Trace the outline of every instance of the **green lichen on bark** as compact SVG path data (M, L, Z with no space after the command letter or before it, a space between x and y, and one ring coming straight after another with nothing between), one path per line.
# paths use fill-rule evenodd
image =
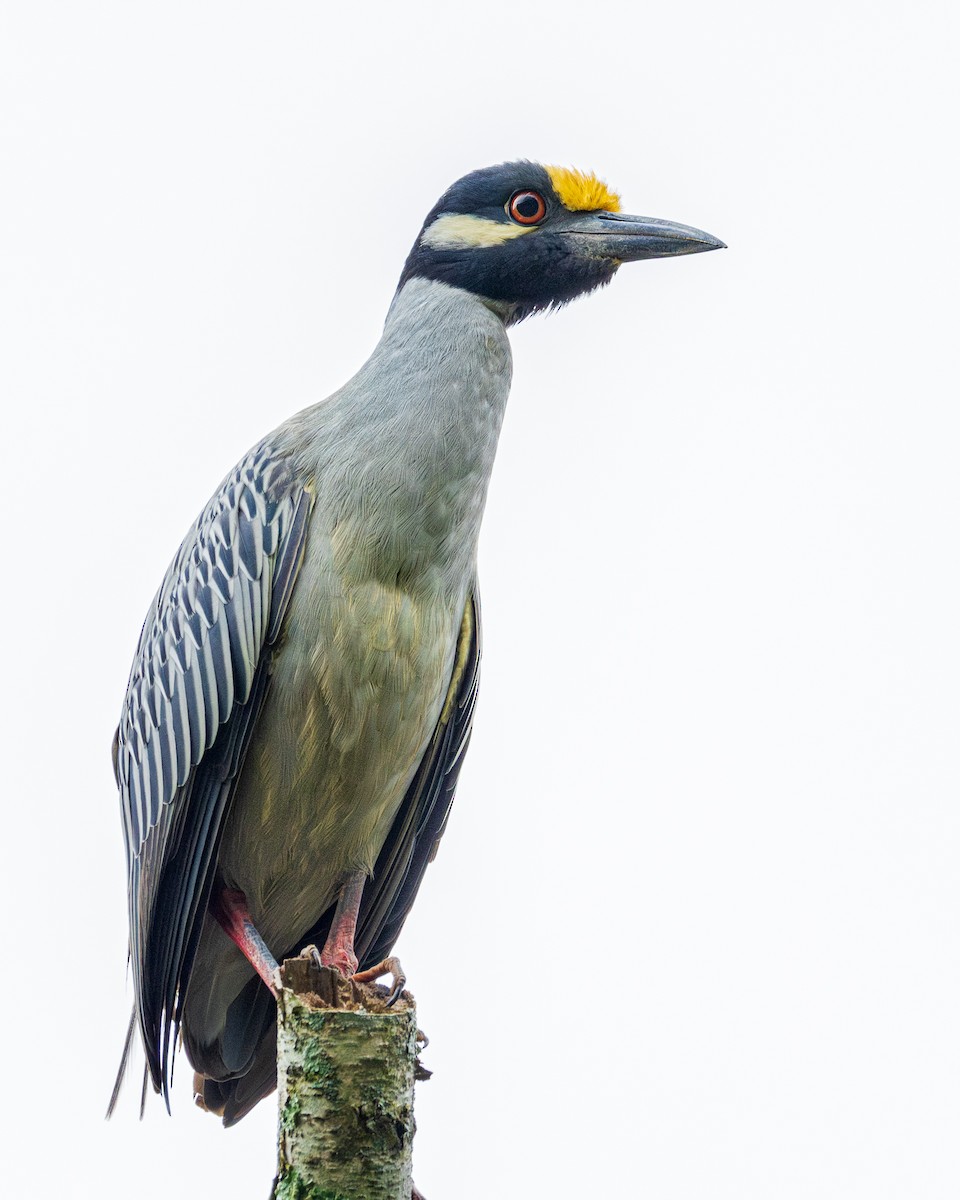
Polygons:
M300 958L284 963L278 1007L278 1078L280 1109L280 1162L274 1193L276 1200L409 1200L412 1186L413 1089L417 1047L416 1011L411 997L405 993L393 1008L386 1008L383 990L355 984Z
M297 1172L288 1168L281 1175L276 1182L274 1194L275 1200L350 1200L341 1193L319 1188L304 1182Z
M350 1200L341 1193L319 1188L304 1182L297 1172L287 1168L276 1181L274 1193L275 1200Z

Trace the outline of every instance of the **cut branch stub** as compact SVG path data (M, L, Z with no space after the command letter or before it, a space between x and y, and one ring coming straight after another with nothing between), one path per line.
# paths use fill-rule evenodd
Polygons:
M275 1200L409 1200L412 1188L413 1088L417 1054L416 1012L413 998L405 991L392 1007L386 1005L388 990L377 985L359 984L306 958L286 960L281 969L278 1015L279 1164L274 1193Z

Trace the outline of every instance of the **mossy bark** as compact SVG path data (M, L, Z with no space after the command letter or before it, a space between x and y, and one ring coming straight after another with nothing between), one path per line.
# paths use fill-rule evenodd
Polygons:
M352 982L303 958L284 962L278 1004L279 1164L274 1200L410 1200L412 1190L413 1090L417 1056L416 1006L407 992L391 1007L386 1007L386 989Z

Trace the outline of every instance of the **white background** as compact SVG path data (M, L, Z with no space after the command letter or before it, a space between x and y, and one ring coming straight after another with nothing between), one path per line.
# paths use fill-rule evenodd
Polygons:
M447 184L475 167L520 156L596 169L623 195L625 210L697 224L729 242L728 252L626 266L608 291L514 331L515 379L481 545L486 662L475 736L448 834L398 947L417 995L434 1079L419 1089L415 1177L428 1198L621 1196L685 1200L960 1196L960 911L957 735L960 728L957 331L956 26L947 3L370 5L193 3L6 3L0 18L0 336L3 342L3 538L2 1058L0 1195L266 1198L275 1158L272 1100L231 1132L193 1108L182 1062L171 1120L155 1101L140 1125L132 1086L112 1124L102 1121L129 1009L122 846L108 750L142 616L178 540L225 471L263 432L345 381L374 345L404 258L428 209Z

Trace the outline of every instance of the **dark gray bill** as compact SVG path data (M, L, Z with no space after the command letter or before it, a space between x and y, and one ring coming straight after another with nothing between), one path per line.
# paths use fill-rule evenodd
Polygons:
M622 262L703 252L727 247L724 242L701 230L665 220L606 212L579 214L564 224L563 233L581 240L584 252L592 256L616 259Z

